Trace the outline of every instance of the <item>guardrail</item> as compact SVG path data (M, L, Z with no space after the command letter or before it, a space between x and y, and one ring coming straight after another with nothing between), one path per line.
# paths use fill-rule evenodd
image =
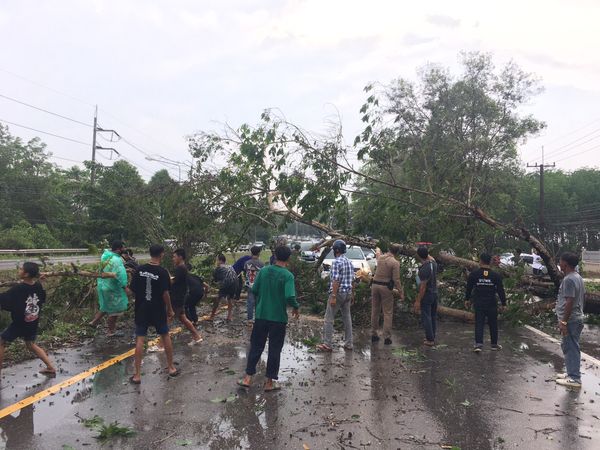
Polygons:
M0 255L35 255L58 254L80 254L87 253L90 251L87 249L76 248L72 249L22 249L18 250L10 249L0 249Z

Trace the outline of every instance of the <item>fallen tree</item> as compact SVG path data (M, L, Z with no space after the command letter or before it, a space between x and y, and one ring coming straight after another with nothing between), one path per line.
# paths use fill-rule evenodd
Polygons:
M60 277L70 277L93 278L116 278L116 273L110 272L105 272L101 273L89 271L81 270L65 270L59 271L40 272L40 280L43 280L47 278ZM20 283L20 280L7 280L9 281L0 282L0 288L11 287Z

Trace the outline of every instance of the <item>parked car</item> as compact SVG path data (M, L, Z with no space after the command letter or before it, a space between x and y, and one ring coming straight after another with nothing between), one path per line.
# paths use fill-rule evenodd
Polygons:
M317 260L319 253L318 251L313 250L316 244L314 242L307 241L299 243L300 247L300 256L302 260L306 262L313 263Z
M351 246L347 248L346 257L349 259L353 266L355 273L361 270L367 273L372 273L369 261L360 247L356 246ZM335 258L332 250L330 250L323 261L321 274L322 278L327 278L330 274L332 264Z
M259 247L264 250L265 246L265 243L262 241L257 241L253 243L252 246L256 246Z
M513 267L515 264L514 257L514 253L510 253L506 252L508 253L502 253L500 256L500 267Z
M520 261L524 264L525 270L526 275L542 276L547 275L548 271L542 260L541 256L534 254L530 254L520 253Z
M369 263L369 266L372 273L374 273L376 269L377 265L377 261L375 252L373 249L365 247L361 247L366 259Z

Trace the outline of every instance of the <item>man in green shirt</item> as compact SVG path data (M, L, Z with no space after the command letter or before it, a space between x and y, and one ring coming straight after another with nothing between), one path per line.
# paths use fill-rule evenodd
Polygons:
M296 299L296 295L293 274L286 268L291 254L290 248L286 246L279 246L274 250L275 264L266 266L259 271L252 287L252 291L256 299L256 315L251 337L251 344L247 359L246 376L237 383L244 387L250 387L253 377L256 373L256 367L264 350L265 344L269 340L268 356L264 389L267 392L281 389L275 382L278 378L281 352L285 337L288 319L287 310L288 305L293 306L293 317L297 319L299 315L299 305Z

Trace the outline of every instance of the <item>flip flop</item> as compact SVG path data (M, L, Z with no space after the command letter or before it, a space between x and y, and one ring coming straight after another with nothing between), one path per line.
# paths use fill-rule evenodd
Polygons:
M180 373L179 369L176 369L176 371L168 374L168 376L172 378L176 377L181 374Z
M334 350L326 344L320 344L316 346L317 350L324 352L331 352Z
M39 373L49 377L56 377L56 371L54 370L55 371L48 369L43 369L39 371Z
M133 374L130 378L129 376L129 382L133 384L137 385L141 384L141 380L135 380Z
M191 347L199 344L203 342L203 338L199 338L198 340L194 340L190 341L187 345Z
M280 391L281 390L281 386L279 384L275 383L274 383L271 388L264 388L264 392Z
M243 379L239 379L241 380L238 380L237 384L241 387L245 388L249 388L252 386L249 384L244 383Z

